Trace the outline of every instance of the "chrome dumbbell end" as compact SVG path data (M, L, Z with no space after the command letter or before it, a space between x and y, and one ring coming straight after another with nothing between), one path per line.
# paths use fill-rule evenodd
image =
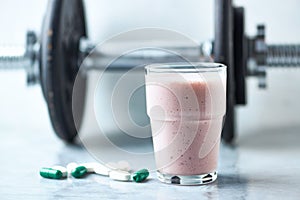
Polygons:
M23 46L0 46L0 70L17 70L21 69L26 71L27 77L27 84L29 85L33 85L39 82L39 74L38 59L39 45L38 43L36 34L32 31L28 31L26 35L26 43L25 47Z
M25 61L25 49L24 47L10 46L1 46L0 49L0 69L3 70L11 70L24 69Z
M27 85L35 85L33 84L39 83L39 52L40 46L36 33L32 31L28 31L26 35L26 47L25 56L29 62L29 65L25 68L27 76Z
M287 44L284 44L280 45L268 45L268 48L266 60L266 65L270 67L300 67L300 43L299 45L291 44L292 45Z
M255 37L248 39L248 56L249 60L248 65L248 75L258 77L259 84L259 88L266 88L266 69L276 67L300 67L300 45L294 44L282 44L268 45L265 41L265 25L257 25L257 34Z
M300 45L295 45L282 44L278 45L267 45L267 49L265 55L262 57L258 57L255 59L260 60L264 59L264 63L256 62L256 67L252 71L252 75L256 76L258 77L259 87L263 89L266 88L266 69L271 68L291 68L300 67Z

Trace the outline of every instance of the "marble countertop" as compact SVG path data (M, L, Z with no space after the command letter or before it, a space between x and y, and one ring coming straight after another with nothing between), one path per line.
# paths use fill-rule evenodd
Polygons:
M270 135L262 136L257 144L254 136L241 138L239 146L233 147L222 145L220 159L219 172L219 176L216 182L203 186L181 186L167 185L159 182L156 178L155 174L151 173L149 180L144 183L137 183L117 182L101 176L92 174L82 179L69 178L65 180L51 180L41 178L38 173L40 167L58 164L65 165L69 162L76 161L80 162L93 161L91 155L83 148L79 146L73 146L64 144L56 139L48 132L7 132L2 136L0 148L0 159L1 163L0 168L2 173L0 181L0 191L1 199L46 199L69 198L82 199L86 198L91 199L136 199L140 198L147 199L260 199L299 199L300 193L300 170L299 154L300 148L298 144L300 137L296 129L288 135L296 138L281 142L276 132L272 140L275 143L266 144Z
M28 89L19 85L14 89L2 87L1 92L6 96L1 101L0 133L1 137L0 144L0 199L7 199L137 199L256 199L300 199L300 127L285 127L278 129L266 129L253 132L244 132L240 134L235 146L221 145L219 168L218 167L219 176L216 182L203 186L176 186L160 183L156 178L155 173L151 173L149 180L144 183L132 183L112 181L102 176L91 174L82 179L69 178L64 180L54 180L44 179L39 176L39 168L56 164L65 165L72 161L83 162L94 161L94 157L81 145L67 145L60 141L54 134L49 121L45 104L44 105L39 87ZM13 84L13 80L8 80L8 84Z

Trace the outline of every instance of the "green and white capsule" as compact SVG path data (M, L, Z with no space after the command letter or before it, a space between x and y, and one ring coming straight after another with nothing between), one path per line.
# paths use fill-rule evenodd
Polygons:
M78 166L74 169L72 170L71 175L76 178L81 178L87 174L88 172L87 168L84 166L80 166L82 165Z
M132 179L132 180L138 183L141 182L145 181L149 175L149 171L146 169L142 169L138 171L137 170L134 174L133 172Z
M68 169L62 166L57 166L59 165L51 167L53 169L61 171L62 173L63 178L67 177L68 173L67 170Z
M51 168L44 168L46 167L40 169L40 175L45 178L52 179L62 179L63 177L63 173L59 170Z

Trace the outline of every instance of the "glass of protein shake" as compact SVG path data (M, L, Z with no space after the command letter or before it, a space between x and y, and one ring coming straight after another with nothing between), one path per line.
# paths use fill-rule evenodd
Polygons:
M216 180L217 176L217 168L219 148L221 132L226 109L226 65L215 63L190 63L161 64L152 64L145 67L147 113L150 118L158 179L165 183L185 185L200 185L210 183Z

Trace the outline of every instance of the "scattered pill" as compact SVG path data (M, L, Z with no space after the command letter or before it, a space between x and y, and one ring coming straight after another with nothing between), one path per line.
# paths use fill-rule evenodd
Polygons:
M45 178L54 179L61 179L63 177L63 173L59 170L50 168L41 168L40 171L40 175Z
M137 171L134 173L133 173L132 177L133 181L138 182L142 182L147 179L147 178L149 175L149 171L146 169L142 169L138 171Z
M74 169L73 169L71 173L73 177L78 178L80 178L87 174L87 172L88 172L86 167L84 166L78 166Z
M115 170L113 170L109 172L109 177L114 180L121 181L129 181L131 178L131 174L129 172L125 171Z
M106 166L99 163L96 163L94 166L94 173L105 176L108 176L110 171L111 171L111 169L107 167Z
M67 167L59 166L54 166L50 168L41 168L40 175L45 178L55 179L59 179L64 178L69 174L76 178L80 178L89 173L95 173L100 175L109 176L111 179L119 181L130 181L131 179L137 182L141 182L145 180L149 175L149 171L146 169L142 169L132 174L130 172L130 164L126 161L120 161L117 163L110 162L105 165L95 162L78 164L73 162L68 164Z
M62 176L63 178L67 177L68 172L67 174L67 168L63 167L64 166L60 166L56 165L58 166L54 166L50 168L58 170L62 172Z

